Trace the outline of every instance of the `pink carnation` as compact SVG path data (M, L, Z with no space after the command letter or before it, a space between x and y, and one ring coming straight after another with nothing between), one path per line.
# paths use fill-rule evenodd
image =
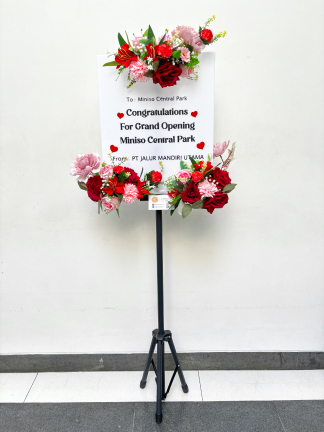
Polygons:
M102 200L102 202L103 208L109 212L111 212L115 210L119 207L118 198L114 196L111 198L107 197L103 197Z
M213 149L213 156L214 158L219 156L223 154L229 145L230 141L226 141L222 143L218 143L214 144Z
M181 183L185 184L191 177L191 171L188 169L183 169L176 174L176 178L178 178L181 182Z
M100 169L99 174L103 179L111 178L113 175L113 166L107 165L106 165Z
M93 153L83 154L83 155L79 154L71 166L71 170L70 173L72 176L79 175L77 181L86 181L91 174L93 170L99 169L100 165L100 155Z
M218 191L217 187L212 183L210 183L210 182L206 180L198 184L198 188L202 198L209 197L213 197L216 192Z
M181 51L180 57L183 62L185 62L185 63L190 61L190 52L188 48L184 47L183 48L182 46Z
M139 82L145 82L149 80L149 78L143 75L149 70L148 68L144 61L143 62L140 58L139 60L131 62L129 67L130 71L130 77L134 79Z
M163 42L167 42L171 44L172 40L171 41L171 37L168 33L165 37ZM162 40L163 36L161 36L157 38L157 40L156 44L159 45L160 41Z
M133 203L137 198L138 200L138 191L137 187L133 184L131 183L127 183L124 188L123 201L129 204Z
M192 68L188 68L184 66L181 64L180 63L180 68L182 72L180 76L183 78L187 78L194 70Z
M177 30L178 32L179 30L178 37L183 39L185 44L191 45L193 47L193 51L198 53L199 55L205 47L205 45L200 38L199 33L191 27L187 26L177 26L175 30L172 31L172 36L174 36Z

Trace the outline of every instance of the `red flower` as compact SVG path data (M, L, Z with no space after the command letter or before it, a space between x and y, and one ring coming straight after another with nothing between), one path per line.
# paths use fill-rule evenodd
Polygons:
M173 199L178 195L180 194L180 192L174 189L170 189L172 190L168 191L168 195Z
M151 176L152 180L153 183L157 183L161 182L162 178L162 174L160 172L156 171L154 171Z
M101 176L97 175L89 178L86 184L87 188L88 195L90 199L96 202L100 200L101 198L100 194L100 190L102 185L102 181Z
M192 204L201 199L201 196L197 185L193 182L191 182L187 187L181 194L182 201L189 204Z
M152 58L152 62L155 62L156 60L156 47L153 46L152 43L149 43L146 47L147 55L143 58L146 59L149 57Z
M109 195L112 195L114 192L117 193L123 194L124 192L124 183L119 183L117 178L115 175L115 177L109 180L109 184L107 188L104 188L101 190Z
M116 166L113 168L113 172L117 174L120 174L123 170L124 168L121 166Z
M139 180L137 184L138 194L138 199L144 198L143 197L143 195L148 194L148 195L150 194L148 190L143 187L146 185L146 181L142 182Z
M205 170L203 172L205 173L212 169L213 166L211 162L207 162L207 164Z
M159 83L162 88L164 87L171 86L175 85L178 80L182 72L180 68L180 67L171 64L171 63L166 61L159 66L157 70L154 74L153 77L153 81L155 84Z
M231 180L227 171L225 170L221 170L220 168L216 167L212 172L214 178L216 182L218 187L221 189L223 189L226 185L231 183Z
M125 166L124 170L126 173L130 173L131 174L126 180L125 178L125 183L132 183L136 184L140 179L136 172L133 169L126 167Z
M197 183L203 179L204 178L203 174L199 171L196 171L192 173L192 180L196 183Z
M156 48L157 54L163 58L170 58L172 54L172 49L169 45L163 44L162 45L158 45Z
M202 39L208 42L212 42L211 41L213 37L213 34L211 30L207 29L206 29L202 30L202 31L200 35L201 39Z
M228 195L224 193L220 192L216 192L216 193L212 198L208 198L203 201L203 208L204 208L211 214L212 214L215 208L220 208L224 207L224 205L228 203Z
M120 64L115 68L117 69L122 65L127 68L132 60L137 61L138 59L136 55L131 51L129 49L129 45L125 43L122 47L118 49L118 53L115 57L115 61Z

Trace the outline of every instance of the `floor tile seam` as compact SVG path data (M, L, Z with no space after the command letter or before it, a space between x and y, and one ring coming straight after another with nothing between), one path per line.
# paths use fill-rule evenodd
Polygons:
M36 373L36 375L29 389L23 402L24 403L25 403L28 396L37 378L39 373Z

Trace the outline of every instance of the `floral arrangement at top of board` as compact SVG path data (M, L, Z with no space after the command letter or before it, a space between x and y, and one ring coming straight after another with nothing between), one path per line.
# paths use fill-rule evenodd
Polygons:
M183 161L180 162L180 171L175 175L168 178L165 183L168 188L168 194L172 200L168 202L171 204L170 212L171 216L177 208L179 213L185 218L189 215L192 209L206 209L211 215L216 208L221 208L228 203L228 194L235 188L236 184L232 183L227 170L230 163L234 158L235 144L234 142L226 160L223 160L222 155L229 145L229 141L227 142L215 144L213 148L213 157L220 157L222 162L214 167L211 161L197 161L190 157L191 166Z
M149 194L162 180L162 174L158 171L151 171L145 175L143 181L141 180L142 172L140 177L133 169L119 165L114 165L113 158L109 153L110 163L102 162L99 155L95 153L88 153L86 154L79 154L71 166L70 174L73 176L79 176L77 179L80 189L87 191L89 198L93 201L98 202L98 214L102 210L107 214L116 211L119 217L119 208L122 203L131 204ZM161 164L161 170L163 169Z
M215 14L197 31L191 27L182 25L178 26L172 31L165 30L165 35L156 38L151 26L140 36L135 36L131 42L126 32L127 43L124 39L122 35L118 32L118 39L120 46L117 53L111 54L115 56L115 60L104 64L103 66L115 66L118 71L117 79L124 70L128 68L128 73L129 89L135 82L146 82L152 79L154 84L159 84L162 88L172 86L176 84L180 77L192 79L197 79L197 73L195 70L199 63L198 57L206 45L210 45L222 37L226 36L226 31L214 35L208 27L211 22L215 20Z

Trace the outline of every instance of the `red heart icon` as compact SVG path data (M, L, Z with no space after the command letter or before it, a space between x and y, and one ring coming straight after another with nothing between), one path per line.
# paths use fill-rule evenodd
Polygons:
M124 114L122 113L117 113L118 118L120 119L124 117Z
M197 144L197 148L203 150L204 146L205 148L205 144L206 143L202 142Z
M118 147L117 147L113 145L112 146L111 144L110 149L113 153L118 151Z
M198 112L196 111L192 112L191 111L191 116L196 117L198 114Z

